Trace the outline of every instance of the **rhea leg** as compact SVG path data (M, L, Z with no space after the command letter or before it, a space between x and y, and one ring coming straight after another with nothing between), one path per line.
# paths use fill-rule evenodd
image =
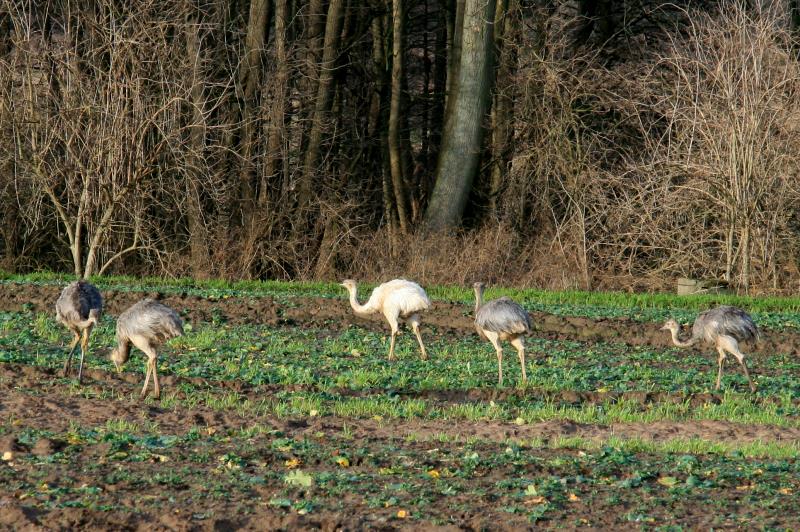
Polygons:
M394 360L395 358L394 352L395 346L396 337L398 333L399 328L397 318L393 316L386 316L388 322L391 328L391 333L390 348L388 358L390 360Z
M718 339L718 343L722 349L726 350L734 356L742 367L745 375L747 378L750 386L751 392L756 392L756 387L749 373L745 360L745 355L739 350L738 343L735 339L729 336L723 336Z
M517 349L519 357L521 368L522 374L522 378L523 382L527 382L526 370L525 357L525 351L523 339L521 337L517 337L510 340L510 343Z
M82 382L82 369L83 367L85 354L88 349L89 337L92 331L92 327L91 325L83 330L83 336L81 342L81 356L79 365L78 380L79 383Z
M160 387L158 379L157 370L157 356L154 352L150 360L152 367L153 378L154 384L154 398L160 398Z
M420 346L422 355L421 356L422 359L427 359L427 353L419 330L420 320L420 316L414 313L408 320L417 339Z
M498 362L498 385L502 386L503 382L502 361L503 354L501 346L499 342L498 334L493 332L485 331L484 333L489 340L495 348Z
M716 383L715 390L719 390L721 383L721 379L723 368L723 364L726 357L725 351L719 345L717 349L719 354L718 357L718 371Z
M80 333L74 330L71 330L74 336L73 340L70 345L70 350L69 352L63 368L63 375L64 377L68 376L71 366L71 360L76 347L81 339Z
M148 358L146 365L146 376L145 381L143 387L141 391L140 397L143 398L146 396L148 386L150 378L152 372L152 368L151 359Z

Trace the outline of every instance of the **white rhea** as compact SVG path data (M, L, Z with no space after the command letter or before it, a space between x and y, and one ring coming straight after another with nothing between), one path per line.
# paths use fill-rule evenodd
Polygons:
M730 306L721 306L701 313L696 319L693 325L691 338L683 342L677 337L680 330L679 324L673 319L668 320L661 329L671 331L672 342L678 347L689 347L702 340L714 345L718 352L718 371L715 390L720 388L723 365L727 353L733 355L739 362L750 385L751 392L756 392L756 386L750 376L745 360L745 354L740 351L738 342L757 339L759 334L756 326L752 319L744 310Z
M103 303L101 295L98 289L83 279L70 284L63 289L55 305L56 315L56 320L66 326L74 335L63 370L63 375L68 377L71 367L71 360L77 344L81 342L81 354L78 372L78 381L82 382L82 370L86 351L88 350L89 338L93 329L97 324L102 313Z
M431 303L424 289L416 283L403 279L397 279L382 284L374 289L368 301L362 305L357 301L357 288L356 281L348 279L340 284L349 291L349 302L356 314L364 316L379 313L383 314L391 328L391 339L388 360L394 360L395 341L399 330L399 322L404 321L410 324L420 346L422 359L427 359L427 353L419 329L420 321L420 313L432 307Z
M478 282L473 285L476 297L475 310L475 324L478 334L483 338L487 338L495 348L498 362L498 382L501 387L503 383L502 361L503 353L500 341L509 341L517 350L520 362L523 382L527 382L525 359L524 335L530 332L532 328L529 314L525 309L508 297L503 297L483 304L483 294L486 284Z
M111 359L119 372L130 355L131 344L144 352L148 359L146 366L146 377L141 393L143 399L146 395L149 381L152 374L154 386L154 398L160 397L160 388L157 373L157 349L164 343L174 337L183 335L183 324L181 319L175 311L164 305L152 299L145 299L135 304L122 313L117 320L116 335L118 344L111 354Z

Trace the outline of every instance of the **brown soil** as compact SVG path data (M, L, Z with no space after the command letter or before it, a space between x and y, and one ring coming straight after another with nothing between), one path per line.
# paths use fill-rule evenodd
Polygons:
M92 426L102 425L109 419L140 420L144 418L170 428L170 432L183 433L196 426L208 426L220 430L239 429L257 423L276 426L291 434L298 432L341 431L343 422L357 436L391 438L402 438L410 434L425 436L441 434L464 437L474 436L491 441L503 441L509 438L525 439L542 438L546 441L559 436L578 436L602 441L611 436L659 441L697 437L707 440L733 442L774 441L800 441L800 429L759 425L744 425L723 421L701 421L613 424L608 426L580 424L569 421L551 421L518 425L512 423L496 422L397 420L385 421L325 418L311 418L310 422L300 425L271 416L257 418L200 407L187 410L180 407L165 409L155 406L144 406L138 401L97 399L65 395L65 387L58 383L51 369L3 363L0 367L0 386L4 399L0 405L0 419L21 419L28 427L57 431L64 431L74 422ZM124 374L126 382L92 382L94 375L88 375L82 389L98 395L111 385L116 393L126 397L139 390L140 375ZM56 451L64 442L48 440L41 447ZM715 402L710 394L698 395L698 401ZM264 389L258 389L252 397L264 397L268 395ZM223 393L229 383L213 383L224 385L215 389ZM175 390L176 398L181 399L182 392Z
M103 427L110 419L157 426L164 434L181 435L199 427L210 433L225 434L257 424L279 430L288 438L334 440L346 433L356 441L379 445L389 441L402 448L434 448L442 434L461 441L471 438L503 445L510 439L551 441L564 435L602 441L612 436L657 441L696 438L720 442L799 441L800 429L710 421L615 424L607 426L558 421L522 424L495 422L346 419L334 417L285 419L269 416L240 416L232 410L215 410L204 407L165 409L129 399L142 386L140 373L118 375L92 369L85 373L86 384L75 395L52 369L13 364L0 364L0 416L5 428L0 434L0 454L34 458L0 462L0 477L14 480L6 487L0 480L0 529L37 530L103 529L108 530L275 530L318 529L327 530L376 528L381 530L458 529L518 530L532 527L525 515L503 513L495 500L460 495L436 500L432 508L458 525L436 526L430 522L396 519L397 508L366 507L362 498L342 494L343 512L320 510L306 516L277 509L267 503L276 494L258 487L245 494L227 494L199 508L191 496L205 486L102 484L101 479L114 472L115 464L106 460L107 448L97 444L63 462L49 460L68 445L62 435L77 423L84 427ZM344 300L296 299L296 306L280 306L271 298L236 298L212 300L186 295L105 292L107 311L114 316L144 295L160 299L196 322L222 318L234 323L255 322L268 324L344 328L353 323L383 331L382 321L355 318ZM720 401L714 394L558 392L486 389L457 391L426 390L413 395L444 404L509 399L518 394L545 396L559 403L600 403L622 399L642 404L687 401L696 406ZM666 346L668 338L655 325L623 320L594 320L534 314L539 336ZM102 500L114 502L109 509L47 507L26 499L28 491L45 484L55 487L67 482L72 486L102 486ZM59 287L5 285L0 288L0 310L51 312ZM181 400L180 383L202 384L212 392L236 391L246 398L256 399L304 387L250 386L241 382L212 382L165 375L161 384ZM580 506L575 513L551 516L544 526L575 528L575 515L587 516L596 529L620 529L625 508ZM448 334L473 334L469 308L438 303L425 322ZM196 463L187 456L171 455L169 467L197 470L211 482L219 478L218 463ZM701 504L688 502L682 525L690 528L716 525ZM793 352L800 335L776 333L757 348ZM156 460L126 465L146 478L152 478L166 469ZM49 430L55 435L27 445L21 435L27 429ZM214 450L215 456L240 450L222 441ZM487 471L481 485L492 486L501 479ZM721 493L720 498L738 500L740 493L732 489ZM342 394L365 395L385 392L337 390ZM454 514L449 508L460 502L470 510ZM266 438L256 444L256 454L270 442ZM556 456L556 451L541 449L537 453ZM14 488L27 482L30 488Z
M580 437L602 441L612 436L658 441L693 438L727 442L790 441L800 440L800 429L742 425L718 421L615 424L609 426L553 421L520 425L498 422L365 420L330 417L283 419L272 416L242 417L231 411L218 411L203 407L166 409L127 399L138 384L114 383L117 400L92 398L107 390L90 381L84 388L84 395L70 395L68 388L46 369L0 364L0 417L11 431L0 438L0 456L10 451L12 460L0 463L0 468L12 468L14 478L29 479L36 486L101 486L103 503L114 502L107 511L85 508L48 508L27 503L24 490L9 486L0 497L0 528L17 530L88 529L121 530L292 530L296 529L351 530L370 528L393 530L439 528L426 521L403 522L395 517L396 508L365 508L362 497L344 495L343 502L348 512L319 511L307 516L279 510L266 503L276 492L256 486L250 494L233 494L197 508L191 491L205 489L202 484L164 486L145 488L125 482L104 485L102 479L120 467L108 459L108 445L89 445L67 461L47 461L49 456L64 448L66 442L58 437L42 438L29 448L19 437L23 430L38 429L64 434L77 423L84 427L103 427L108 420L124 420L131 423L156 425L165 434L182 435L198 427L205 433L225 434L258 424L282 432L282 436L299 440L335 441L346 433L352 441L379 446L394 443L423 456L442 446L441 435L448 435L450 440L474 438L504 446L509 440L528 441L537 437L547 442L563 436ZM442 527L449 530L514 530L531 526L524 516L504 514L491 499L462 500L470 510L455 517L458 526ZM166 465L156 460L125 464L125 468L146 479L162 472L201 468L212 482L220 477L215 459L206 464L192 462L183 450L173 450ZM589 518L595 527L619 529L624 508L595 509L583 506L577 514ZM565 512L538 526L573 527L575 513ZM485 471L474 482L490 487L510 474ZM447 510L455 498L441 498L428 510L453 517ZM213 447L214 457L242 451L222 440ZM269 437L255 441L255 455L270 447ZM703 526L705 517L686 516L685 525ZM564 451L537 449L544 458L563 455ZM45 462L13 459L32 455Z
M115 316L143 297L155 298L174 308L192 322L211 321L219 318L233 324L248 323L260 323L268 325L337 328L344 329L353 324L377 331L386 331L386 324L380 315L367 318L355 317L345 299L293 298L293 305L284 305L269 297L238 297L211 299L192 295L155 292L103 291L106 311ZM668 333L660 330L660 324L639 322L629 319L594 319L582 317L561 316L533 311L534 336L592 342L614 342L637 346L671 347L672 343ZM37 312L52 312L54 303L60 292L60 287L52 285L41 286L11 283L0 286L0 311L21 311L27 308ZM436 301L434 308L425 314L424 323L449 334L470 335L475 333L470 307ZM780 353L797 353L800 349L800 334L792 331L768 330L755 344L743 346L745 352L769 354ZM690 349L707 352L709 347L699 344Z

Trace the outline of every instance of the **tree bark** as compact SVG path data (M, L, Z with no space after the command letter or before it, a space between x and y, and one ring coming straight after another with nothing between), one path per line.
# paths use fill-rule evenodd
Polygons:
M259 208L264 209L268 202L268 195L270 183L278 176L282 167L282 152L283 140L286 132L284 122L285 118L286 94L288 79L288 62L286 44L287 0L275 0L275 56L276 66L274 82L273 101L271 105L267 135L267 147L264 173L259 200Z
M511 14L515 12L515 0L498 0L495 19L495 54L497 58L496 87L493 97L491 117L492 147L492 159L489 194L489 213L495 219L499 218L498 199L502 189L503 180L508 168L508 148L511 136L511 111L513 99L509 93L514 85L511 80L512 70L513 52L504 42L510 35L512 27L511 20Z
M312 187L316 174L320 156L323 132L325 127L333 98L333 74L336 60L338 56L338 43L342 27L342 16L344 0L331 0L328 10L322 58L319 71L319 81L316 94L316 101L304 164L304 170L298 193L298 200L300 215L305 218L302 212L311 202L313 193Z
M187 164L185 181L186 201L186 209L192 276L199 279L209 278L211 262L208 245L209 237L203 214L201 201L203 157L205 149L205 104L202 69L202 57L199 21L188 20L186 26L186 51L192 74L190 95L192 112L189 118L189 139L190 148L187 154Z
M460 66L465 7L466 0L455 0L450 2L451 9L448 14L447 27L449 50L447 57L447 72L445 92L445 105L449 107L451 99L450 96L456 92L458 79L458 71Z
M463 32L457 89L450 97L451 101L446 112L443 147L438 161L436 185L426 213L425 227L432 232L453 229L459 225L478 166L483 135L483 121L488 105L492 76L493 25L495 10L495 0L466 0L463 21Z
M247 226L252 223L252 218L255 212L256 200L255 177L255 151L254 147L258 142L256 134L258 129L254 123L256 119L257 97L261 83L262 63L261 59L267 38L267 31L271 5L271 0L252 0L251 4L245 41L245 58L240 75L240 83L242 87L243 95L241 152L242 162L240 173L240 181L243 225Z
M388 146L391 176L400 230L404 233L408 232L408 219L407 198L405 185L404 166L402 160L400 132L401 117L400 119L403 84L403 41L404 11L403 0L393 0L393 9L392 14L393 22L392 73L390 113L388 128Z

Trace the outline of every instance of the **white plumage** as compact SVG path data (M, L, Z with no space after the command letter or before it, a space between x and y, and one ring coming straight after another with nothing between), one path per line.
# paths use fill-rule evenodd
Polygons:
M431 302L423 288L416 283L403 279L397 279L382 284L374 289L368 301L362 305L357 301L357 288L356 281L348 279L340 283L348 290L350 304L356 314L363 315L382 313L391 327L391 340L388 360L394 360L394 349L396 336L399 330L399 322L404 321L411 325L412 329L418 340L423 359L427 359L427 353L419 331L420 319L420 313L431 308Z

